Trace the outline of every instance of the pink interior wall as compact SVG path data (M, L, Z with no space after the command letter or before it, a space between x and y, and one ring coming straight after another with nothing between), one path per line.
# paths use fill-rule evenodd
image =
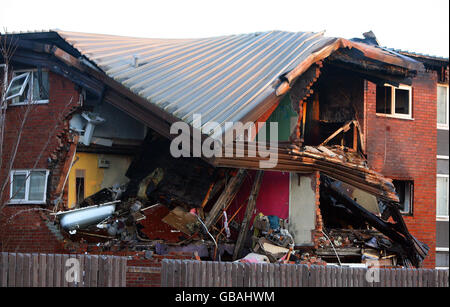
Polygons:
M265 171L256 204L256 214L261 212L265 215L275 215L283 219L287 219L289 215L289 173L287 172ZM234 214L241 204L243 204L249 196L253 183L255 177L256 171L249 171L248 175L230 207L227 211L228 216L230 217ZM242 221L246 208L244 206L235 219L238 221ZM253 217L251 221L253 223Z

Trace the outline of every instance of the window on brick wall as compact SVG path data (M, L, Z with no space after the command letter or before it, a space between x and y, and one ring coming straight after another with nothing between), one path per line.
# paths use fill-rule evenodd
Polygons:
M437 175L436 188L436 214L439 219L448 220L449 216L449 176L447 175Z
M449 128L449 87L446 85L438 85L437 88L437 122L438 128L442 128L447 129Z
M393 183L396 191L400 199L400 212L403 214L408 215L412 215L413 211L413 198L414 192L413 194L414 189L413 188L414 186L413 181L405 180L393 180Z
M386 85L382 86L378 85L376 91L376 113L379 115L410 119L412 118L412 87L405 85L399 85L399 87L395 87L390 85Z
M46 202L46 198L47 182L49 171L47 170L13 170L10 175L10 198L9 203L24 203L41 204Z
M49 80L47 71L39 70L23 70L13 72L13 78L9 84L5 97L6 99L11 101L9 105L20 105L29 104L30 102L38 104L48 103L49 99Z
M436 268L441 269L448 269L449 267L449 248L437 248L436 251Z

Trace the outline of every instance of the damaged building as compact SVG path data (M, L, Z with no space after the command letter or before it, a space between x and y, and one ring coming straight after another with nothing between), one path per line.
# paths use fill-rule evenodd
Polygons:
M4 187L0 234L1 249L7 251L79 251L82 244L88 251L148 251L161 255L177 252L190 252L198 260L366 265L374 264L387 267L434 267L436 242L436 126L429 123L436 119L437 81L448 83L448 59L431 68L413 57L379 46L373 32L365 33L363 39L330 38L321 33L275 31L201 39L149 39L59 31L2 35L5 45L14 46L11 58L2 58L4 78L4 99L2 106L5 122L1 176ZM179 121L188 124L190 149L186 155L174 157L171 146L178 135L170 127ZM232 138L208 157L195 146L209 139L222 140L231 133ZM240 131L226 125L230 123L256 123L249 129ZM277 162L269 167L263 167L274 155Z

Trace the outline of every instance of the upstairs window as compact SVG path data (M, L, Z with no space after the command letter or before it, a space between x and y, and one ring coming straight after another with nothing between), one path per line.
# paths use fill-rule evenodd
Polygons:
M396 87L389 85L385 85L383 86L377 86L376 93L376 112L378 115L382 115L400 118L412 119L412 89L410 86L402 85Z
M49 172L48 170L15 170L11 172L10 179L10 199L9 203L23 203L42 204L46 202L47 179Z
M413 181L401 180L393 180L393 183L396 191L400 199L400 212L403 214L408 215L412 215L413 211L413 197L414 193L413 192Z
M449 87L446 85L438 85L437 88L437 124L438 128L442 128L447 129L449 128L449 95L448 90L449 92Z
M438 175L436 185L436 204L437 208L436 213L438 219L448 220L449 216L449 176L447 175Z
M10 105L23 105L31 103L48 103L49 99L49 85L48 72L39 70L31 70L27 71L15 71L12 78L5 95L6 99L11 101Z

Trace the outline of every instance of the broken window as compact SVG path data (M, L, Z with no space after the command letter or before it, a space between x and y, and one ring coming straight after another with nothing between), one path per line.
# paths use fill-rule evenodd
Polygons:
M393 183L395 187L395 189L398 194L400 201L399 200L400 207L400 211L402 214L411 215L413 211L412 212L413 197L414 193L413 192L413 181L401 180L393 180Z
M446 85L438 85L437 88L437 121L438 127L448 128L449 122L449 99L448 90L450 88Z
M448 200L449 192L449 179L448 175L438 175L436 185L436 190L437 216L439 217L448 219L449 213L449 204Z
M10 181L10 203L32 203L34 204L45 203L46 199L46 195L48 171L46 170L16 170L11 172Z
M385 115L403 118L412 118L412 91L410 86L402 85L398 87L394 87L390 85L379 86L378 84L376 92L376 113L380 115Z
M48 72L40 70L35 70L31 71L18 71L14 72L14 76L10 83L6 93L6 99L11 99L11 105L21 105L29 103L30 101L34 103L48 103L49 95L49 85Z

